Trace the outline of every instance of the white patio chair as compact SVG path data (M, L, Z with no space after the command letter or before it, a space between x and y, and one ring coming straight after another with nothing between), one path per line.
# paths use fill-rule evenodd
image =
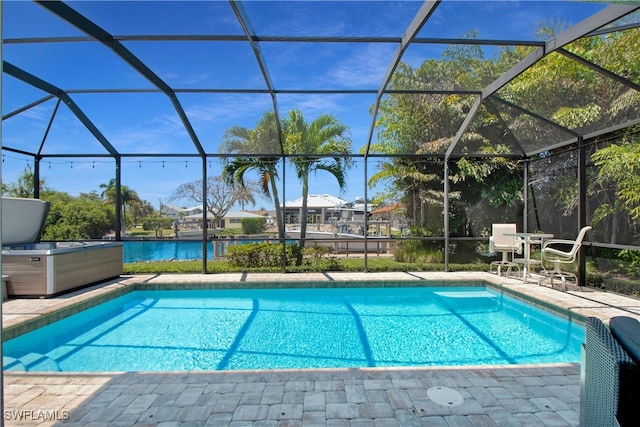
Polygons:
M580 286L576 275L570 272L562 271L561 264L570 264L575 261L584 238L587 232L593 228L590 226L585 226L580 231L575 240L555 239L548 240L543 244L542 251L542 260L545 261L553 262L554 268L551 270L542 269L539 284L547 278L551 287L553 287L554 279L560 279L562 284L563 290L567 291L567 279L571 278L575 280L576 286Z
M510 274L513 267L520 271L520 266L516 263L512 261L515 253L522 254L522 240L514 236L507 236L504 234L512 233L516 233L516 224L507 223L505 224L492 224L492 234L489 239L489 253L502 252L502 260L490 262L490 273L495 265L497 275L500 276L502 268L506 268L506 276ZM511 255L511 259L509 259L509 252Z

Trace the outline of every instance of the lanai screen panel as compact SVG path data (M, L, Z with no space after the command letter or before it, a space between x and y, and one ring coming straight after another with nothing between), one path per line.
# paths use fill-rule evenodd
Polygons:
M250 1L242 3L257 35L262 36L341 37L400 37L407 28L422 5L421 1L312 1L308 2L293 1L254 2Z
M62 102L54 116L57 99L45 89L33 89L28 82L14 78L5 66L2 104L11 111L25 110L3 120L4 147L35 154L41 148L44 155L135 156L227 156L221 149L226 131L236 126L252 128L269 112L284 120L292 110L300 110L309 122L322 114L332 114L349 128L351 143L350 154L356 156L372 154L442 157L451 143L457 141L452 156L483 156L493 153L519 156L550 150L600 128L637 121L638 75L629 74L624 66L636 60L638 13L606 26L618 28L612 33L598 31L547 56L493 94L483 91L553 34L539 31L545 22L558 34L610 6L601 2L556 1L492 2L464 1L436 1L430 9L420 1L253 2L150 2L65 2L78 16L58 16L51 4L42 6L34 2L5 2L3 60L47 84L55 95L73 100L85 117L84 122ZM435 119L416 101L414 114L392 110L414 97L432 109L450 107ZM547 65L558 66L549 83L537 84ZM28 138L17 133L26 114L32 117ZM279 145L264 150L264 154L304 155L317 153L284 152ZM241 150L234 155L263 153L255 147ZM104 39L94 36L93 25L107 33ZM76 126L95 126L95 130L76 131ZM425 63L433 65L434 73L421 70ZM483 99L477 111L472 108L480 95ZM380 110L372 117L377 100L381 100ZM604 49L592 48L602 41Z
M541 231L554 234L554 237L562 239L574 239L578 232L578 165L577 152L573 150L563 152L557 155L545 157L530 163L529 176L528 225L531 232ZM560 192L559 189L566 189Z
M500 120L505 126L505 132L516 139L519 149L513 152L517 153L529 155L543 149L565 144L576 140L577 134L544 117L537 114L529 110L523 109L512 103L495 95L488 100L498 114Z
M419 37L444 38L461 38L475 33L478 39L535 41L541 40L536 32L541 22L549 22L560 17L568 24L574 24L607 7L604 3L564 1L488 1L479 1L469 0L465 1L449 0L440 3L428 22L419 33Z
M181 101L191 93L255 93L259 104L266 98L271 105L260 112L276 109L279 117L285 117L292 107L303 109L313 118L312 108L341 117L341 111L360 111L360 117L370 114L375 98L367 102L347 96L351 90L373 95L380 90L480 91L541 41L540 24L558 16L566 17L566 26L576 23L605 8L607 4L584 2L485 2L445 1L437 3L413 40L401 39L411 28L423 2L255 2L233 3L221 2L78 2L68 3L80 16L112 36L167 87L143 74L100 40L96 40L76 26L80 21L70 22L34 2L8 2L5 6L5 60L63 90L174 91ZM184 123L178 107L172 119L177 125L201 130L189 135L190 145L179 139L176 145L192 153L201 139L211 148L226 128L211 129L209 123L200 123L208 104L185 107L186 116L194 118L193 123ZM416 68L424 65L425 61L439 61L450 80L436 78L428 72L417 85L402 77L404 63ZM628 97L625 84L611 82L605 77L597 86L607 86L612 98L591 109L617 110ZM389 85L382 85L400 43L406 48ZM365 125L357 123L353 147L363 147L369 140ZM334 92L345 95L343 99L322 104L314 91ZM633 108L617 114L611 124L617 124L633 118ZM588 132L608 121L604 120L586 122L575 130ZM525 102L519 105L549 119L547 112ZM102 126L100 117L95 117L96 125L103 134L122 133ZM7 17L13 14L31 17L19 26ZM283 97L295 95L306 98L293 103ZM578 88L570 87L571 96L578 96ZM567 45L567 50L580 54L579 49ZM23 40L30 37L42 37L36 42ZM586 59L599 63L593 56L586 55ZM157 120L169 119L161 112ZM88 120L94 120L94 107ZM457 66L466 73L455 73ZM230 116L238 113L226 108ZM622 30L625 35L637 30ZM464 152L474 154L470 146ZM638 77L627 76L631 82ZM140 120L152 124L153 120Z
M514 134L513 129L509 127L502 114L501 115L491 102L485 101L479 108L477 112L471 121L466 132L460 136L460 139L452 153L453 157L494 156L524 157L524 151L520 140L518 140Z
M592 240L609 245L627 245L640 246L640 236L638 223L630 212L626 203L620 196L620 188L614 180L608 179L600 173L601 169L594 164L592 156L600 150L607 147L611 144L615 144L619 147L626 144L623 138L618 138L600 143L589 145L586 149L588 158L587 179L587 185L589 189L586 206L589 223L593 226L592 235ZM602 268L606 265L598 265Z
M630 28L626 30L609 32L584 38L582 41L570 44L564 48L571 53L602 68L606 72L610 72L623 79L627 80L633 84L640 84L640 76L637 71L640 60L637 54L636 48L640 42L640 28Z
M267 114L273 115L273 104L271 96L267 93L242 93L211 91L190 91L186 90L177 92L177 96L184 108L187 116L208 155L229 154L229 150L223 146L228 131L231 138L236 134L235 130L255 130ZM266 143L262 137L259 142L234 147L235 154L282 154L281 144L277 143Z
M341 139L348 140L349 150L345 152L341 150L329 150L323 151L294 149L291 145L285 147L286 154L297 156L308 154L313 155L349 154L359 155L365 147L371 122L369 111L370 106L375 102L375 95L371 93L313 93L309 94L281 94L278 98L280 117L283 122L291 122L299 113L308 127L315 126L324 121L323 116L335 125L345 127Z
M242 29L228 1L174 1L83 1L67 3L72 7L103 28L113 34L122 35L169 36L179 36L243 35Z
M498 96L577 134L585 135L598 129L602 129L638 118L637 100L630 105L624 103L631 88L560 53L553 52L545 57L498 92Z
M272 76L273 82L279 92L328 91L344 92L349 91L362 91L375 92L386 71L389 59L395 51L395 44L391 43L312 42L267 42L261 43L262 50Z
M441 91L467 92L471 91L476 92L481 91L495 80L497 76L502 75L533 50L534 46L492 45L492 41L480 40L473 34L463 39L453 40L449 43L435 43L420 39L410 45L403 56L402 60L403 66L398 68L394 75L394 80L405 89Z
M454 139L457 132L466 117L466 113L478 95L464 95L446 92L433 92L423 93L409 91L405 93L401 90L396 93L390 93L384 96L380 104L379 120L375 135L376 139L370 148L370 153L377 154L443 157L447 149Z
M147 93L104 93L76 94L73 98L120 154L150 154L155 155L169 153L197 154L197 151L185 128L176 116L175 110L169 98L162 93L154 91ZM50 149L46 144L45 148Z
M171 41L126 41L122 44L141 60L166 83L176 91L193 91L197 92L214 90L229 92L238 92L251 90L258 91L263 91L267 89L254 55L252 50L248 43L239 41L221 41L176 39Z
M3 47L3 59L15 66L63 90L102 90L115 88L126 89L150 89L154 87L102 44L94 41L84 42L62 42L18 44L9 43Z
M586 96L594 96L593 109L599 108L607 112L601 116L601 123L594 121L585 131L593 130L610 125L617 125L632 120L637 120L640 107L640 60L636 47L640 45L640 28L630 28L623 31L608 32L588 37L566 46L564 53L567 57L579 62L585 85ZM633 14L630 18L638 19L638 14ZM639 25L638 22L626 25Z
M23 113L12 117L3 121L2 139L4 147L16 147L33 155L38 154L46 155L50 154L74 156L78 154L93 155L99 155L106 154L105 148L78 118L66 107L64 103L60 103L54 98ZM14 153L4 152L5 156L14 156Z

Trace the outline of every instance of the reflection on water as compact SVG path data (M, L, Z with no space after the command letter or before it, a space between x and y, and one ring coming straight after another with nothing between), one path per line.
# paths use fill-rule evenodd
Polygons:
M124 242L124 262L129 263L145 261L174 260L198 260L202 259L202 241L174 240L168 240L166 241L130 241ZM208 258L212 258L214 253L213 248L213 242L207 242L207 254ZM222 255L228 242L216 242L220 254Z
M579 324L484 287L385 287L389 282L370 282L371 288L347 288L348 282L334 282L339 288L186 290L135 291L8 341L4 345L4 369L16 371L60 371L77 372L166 371L333 368L401 366L458 366L508 364L578 363L585 329Z

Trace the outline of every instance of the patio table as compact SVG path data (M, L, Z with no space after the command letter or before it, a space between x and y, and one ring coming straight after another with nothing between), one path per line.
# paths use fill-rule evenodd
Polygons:
M517 237L523 239L524 247L524 251L523 258L514 258L512 261L523 264L523 274L522 279L525 283L530 274L531 266L537 264L542 265L542 259L531 259L531 245L543 245L545 239L551 239L555 235L546 233L518 232L516 233L506 233L503 235Z

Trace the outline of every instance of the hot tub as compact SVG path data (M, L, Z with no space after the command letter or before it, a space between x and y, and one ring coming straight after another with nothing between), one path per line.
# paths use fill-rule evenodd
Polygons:
M123 273L123 243L110 241L58 242L39 242L49 208L49 203L36 199L10 198L2 197L2 273L8 276L6 283L8 296L39 297L47 297L56 295L112 278L117 277Z

